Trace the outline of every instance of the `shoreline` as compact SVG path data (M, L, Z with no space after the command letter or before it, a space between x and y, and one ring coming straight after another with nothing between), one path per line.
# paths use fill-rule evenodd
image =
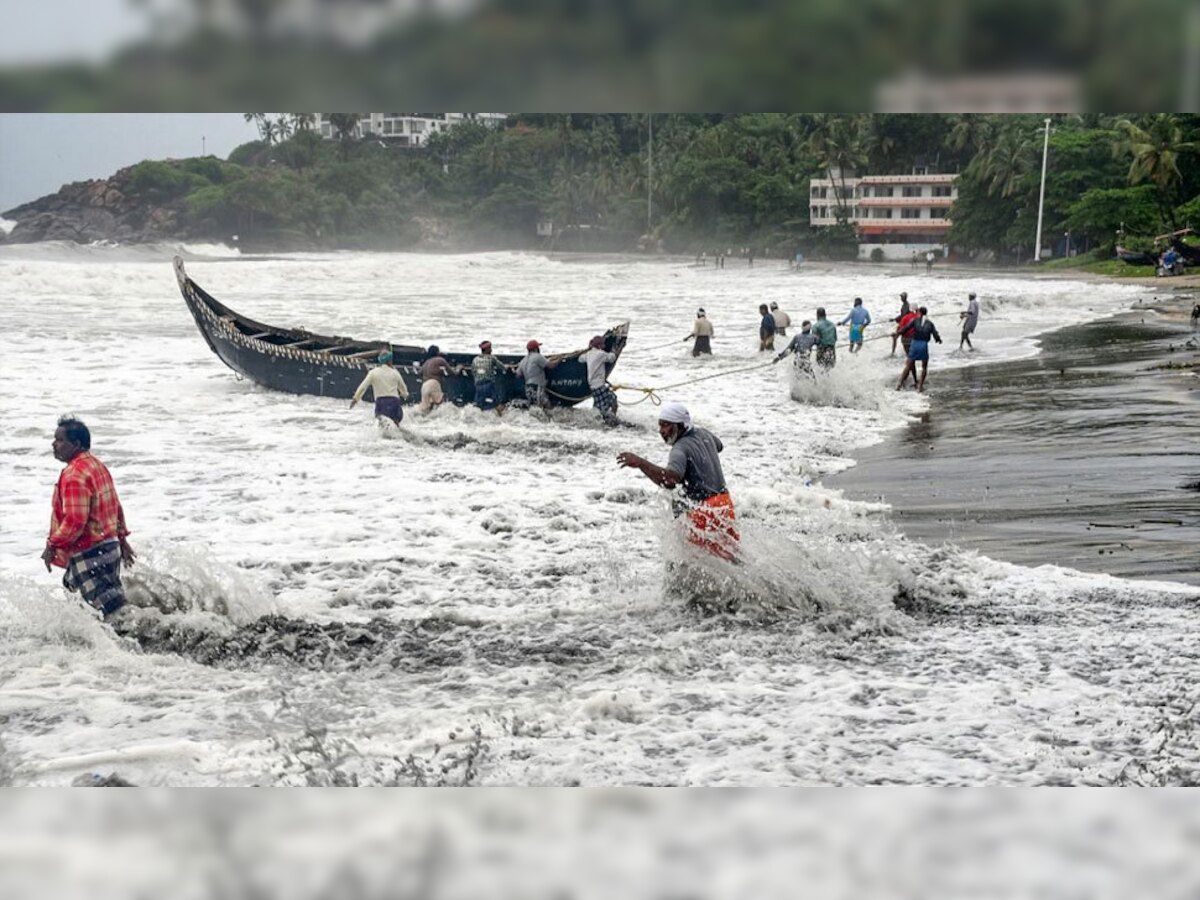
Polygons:
M936 399L928 410L871 447L858 448L853 466L827 479L850 499L887 503L889 519L906 538L934 545L950 543L1021 566L1058 565L1122 578L1153 579L1200 585L1200 565L1189 561L1189 548L1200 542L1200 462L1193 449L1200 441L1200 332L1187 328L1191 299L1176 295L1137 303L1115 315L1047 331L1038 336L1039 352L1034 357L932 371L928 391Z

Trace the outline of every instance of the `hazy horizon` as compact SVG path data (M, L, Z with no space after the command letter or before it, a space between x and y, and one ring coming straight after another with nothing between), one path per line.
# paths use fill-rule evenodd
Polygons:
M28 114L4 113L0 115L0 213L55 192L70 182L108 177L121 168L148 159L185 158L206 153L224 158L238 145L259 138L255 125L244 120L242 113L128 113Z

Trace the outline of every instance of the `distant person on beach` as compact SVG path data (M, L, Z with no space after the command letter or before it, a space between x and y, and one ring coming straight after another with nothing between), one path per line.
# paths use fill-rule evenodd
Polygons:
M816 310L816 320L812 327L812 333L817 337L816 354L816 363L827 370L834 368L836 361L837 327L827 319L825 310L822 306Z
M393 364L393 353L389 350L381 352L377 358L378 365L370 369L356 390L349 405L352 410L363 397L368 388L372 390L374 399L374 413L377 419L388 419L398 426L403 418L402 400L410 396L403 377Z
M558 364L558 360L547 360L540 351L540 342L531 339L527 344L527 355L517 364L516 373L524 380L526 400L532 405L544 409L549 407L546 370L555 368Z
M927 307L919 307L918 318L915 324L913 338L899 383L896 390L901 390L909 373L913 373L918 392L923 392L927 373L929 355L928 346L930 338L941 344L942 340L933 322L927 318ZM917 361L921 363L921 372L918 379L915 373Z
M775 334L778 336L786 336L788 327L790 327L790 316L784 311L780 309L777 302L773 301L770 304L770 312L775 321Z
M482 410L496 410L499 414L503 412L504 404L500 378L509 368L492 354L492 343L485 340L479 344L480 354L473 359L471 367L474 380L475 393L474 400L475 405Z
M70 416L63 416L58 421L52 444L53 457L64 464L53 493L51 527L41 558L49 572L53 565L65 569L62 583L71 593L78 592L86 603L106 617L124 606L126 599L120 575L121 565L132 566L136 557L126 538L129 534L122 506L109 470L90 450L90 431L82 421Z
M697 357L703 354L712 355L711 340L714 334L713 326L708 319L704 307L697 310L691 334L683 339L693 341L692 356Z
M614 353L605 351L605 337L597 335L590 340L588 350L583 352L579 357L586 367L588 383L593 400L593 405L606 425L615 426L620 422L617 415L619 406L618 399L615 393L607 383L607 374L617 358Z
M892 320L898 324L910 313L910 307L907 292L900 292L900 313ZM893 337L891 355L895 356L897 341L900 335L898 330L893 333ZM907 352L907 343L904 350Z
M816 336L811 333L811 321L805 320L802 324L800 333L793 336L787 346L775 357L774 362L778 363L790 353L794 354L794 364L797 371L812 378L813 374L811 359L811 351L816 345L818 340Z
M762 316L760 324L760 352L770 351L774 349L774 338L776 326L774 317L771 314L766 304L760 304L759 309L760 315Z
M979 305L974 292L970 292L968 296L968 305L965 311L959 312L962 320L962 327L959 350L961 350L964 342L971 352L975 349L971 343L970 336L975 330L978 322L979 314Z
M1190 318L1192 330L1195 330L1200 327L1200 304L1195 304L1192 310Z
M918 267L918 253L914 250L911 257L911 269L915 271Z
M746 253L748 261L748 266L753 268L753 264L755 256L755 251L753 247L749 247L751 248L747 248Z
M843 325L850 324L849 339L849 352L853 353L861 351L863 344L865 329L872 321L869 312L864 308L862 298L855 298L851 309L847 315L839 324Z
M419 410L424 413L429 413L434 407L444 403L444 388L442 379L452 374L453 370L436 345L430 345L426 352L426 360L420 365L419 373L421 381Z
M910 310L898 322L893 335L893 343L898 338L902 345L905 357L907 359L912 343L915 332L916 324L919 318L919 312L915 310ZM911 373L915 387L917 380L915 372ZM902 379L901 384L903 385L906 379Z
M928 250L925 257L926 263L926 269L927 275L931 273L935 258L934 251Z
M722 441L710 432L693 424L687 408L681 403L671 401L662 405L657 423L660 436L671 448L666 467L660 467L631 452L623 452L617 455L618 466L636 468L657 485L672 490L682 484L684 501L672 504L677 515L687 512L688 542L726 560L733 560L740 537L736 527L736 515L734 505L728 492L719 456L723 449Z

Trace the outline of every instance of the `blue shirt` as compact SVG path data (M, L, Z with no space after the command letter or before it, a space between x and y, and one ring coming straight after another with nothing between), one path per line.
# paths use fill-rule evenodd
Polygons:
M864 306L854 306L845 318L839 324L843 325L850 323L854 325L865 326L870 324L871 320L870 314Z

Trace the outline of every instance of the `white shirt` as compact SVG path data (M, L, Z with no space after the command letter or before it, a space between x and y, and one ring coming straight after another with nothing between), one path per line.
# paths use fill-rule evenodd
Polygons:
M781 309L770 310L773 317L774 317L777 329L785 329L790 326L790 316Z
M397 397L403 399L409 397L409 392L399 371L389 365L380 365L368 371L366 376L355 392L353 399L357 402L362 398L368 387L373 389L375 400L384 397Z
M587 367L587 376L590 390L597 390L605 385L607 378L606 364L616 363L616 354L593 348L587 351L580 357Z

